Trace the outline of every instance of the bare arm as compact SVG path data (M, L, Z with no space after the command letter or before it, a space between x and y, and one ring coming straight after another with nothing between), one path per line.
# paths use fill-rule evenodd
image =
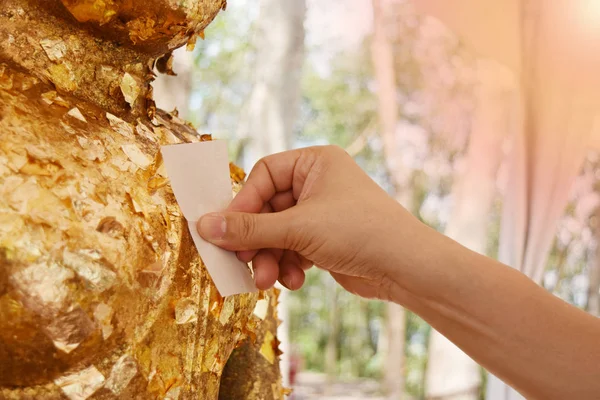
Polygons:
M430 232L431 243L436 245L437 251L431 255L430 265L434 265L441 279L427 293L413 294L401 287L395 291L394 300L417 313L484 367L516 389L529 399L600 399L600 320L552 295L519 272L484 256L474 253L436 232Z
M600 321L548 293L517 271L469 250L421 223L384 192L340 148L322 147L287 152L268 157L260 162L251 173L245 186L225 212L202 217L198 226L200 234L206 239L226 249L237 251L240 259L253 262L258 288L269 288L278 279L291 290L299 289L304 281L304 269L314 265L329 272L345 289L360 296L394 301L416 312L483 366L531 399L600 399Z

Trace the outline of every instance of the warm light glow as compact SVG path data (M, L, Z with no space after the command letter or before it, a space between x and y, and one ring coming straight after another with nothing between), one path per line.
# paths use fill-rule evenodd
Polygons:
M578 5L578 11L581 18L582 23L582 27L586 32L594 34L600 36L600 0L580 0L572 3Z

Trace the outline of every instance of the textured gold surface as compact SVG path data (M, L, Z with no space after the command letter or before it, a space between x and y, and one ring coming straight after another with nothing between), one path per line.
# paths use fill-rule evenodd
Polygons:
M100 0L63 0L71 13L59 1L2 0L0 22L0 399L155 399L217 398L221 374L226 362L235 367L237 360L229 354L246 338L266 329L275 335L276 315L261 320L253 312L258 295L244 295L221 299L195 250L165 174L159 151L159 145L211 139L175 116L153 108L150 86L152 58L147 46L160 49L167 35L185 43L193 32L204 27L223 5L221 0L188 1L148 0L144 2ZM184 41L176 33L145 38L146 47L122 46L104 28L115 18L151 15L140 4L149 10L170 7L187 36ZM259 377L240 375L237 383L245 386L244 379L263 380L269 391L261 398L281 398L283 391L270 389L280 378L276 362ZM232 165L232 179L239 184L244 173ZM107 20L93 20L100 10ZM81 26L82 15L92 15Z

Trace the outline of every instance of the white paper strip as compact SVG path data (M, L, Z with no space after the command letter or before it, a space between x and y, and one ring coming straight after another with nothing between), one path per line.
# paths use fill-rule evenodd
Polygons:
M228 206L232 198L232 188L230 178L228 156L226 142L221 140L163 146L161 149L166 169L177 201L187 221L191 235L204 263L220 294L226 296L243 293L257 292L257 289L247 265L237 259L235 253L224 250L202 239L197 232L196 223L203 214L221 211Z

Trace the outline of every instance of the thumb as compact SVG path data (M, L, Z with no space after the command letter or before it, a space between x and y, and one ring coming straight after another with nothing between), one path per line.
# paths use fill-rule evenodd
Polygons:
M258 214L237 212L227 212L207 214L201 217L197 224L198 232L202 238L222 248L232 251L254 250L266 248L272 248L285 249L290 237L295 230L291 228L293 218L289 209L283 212Z

